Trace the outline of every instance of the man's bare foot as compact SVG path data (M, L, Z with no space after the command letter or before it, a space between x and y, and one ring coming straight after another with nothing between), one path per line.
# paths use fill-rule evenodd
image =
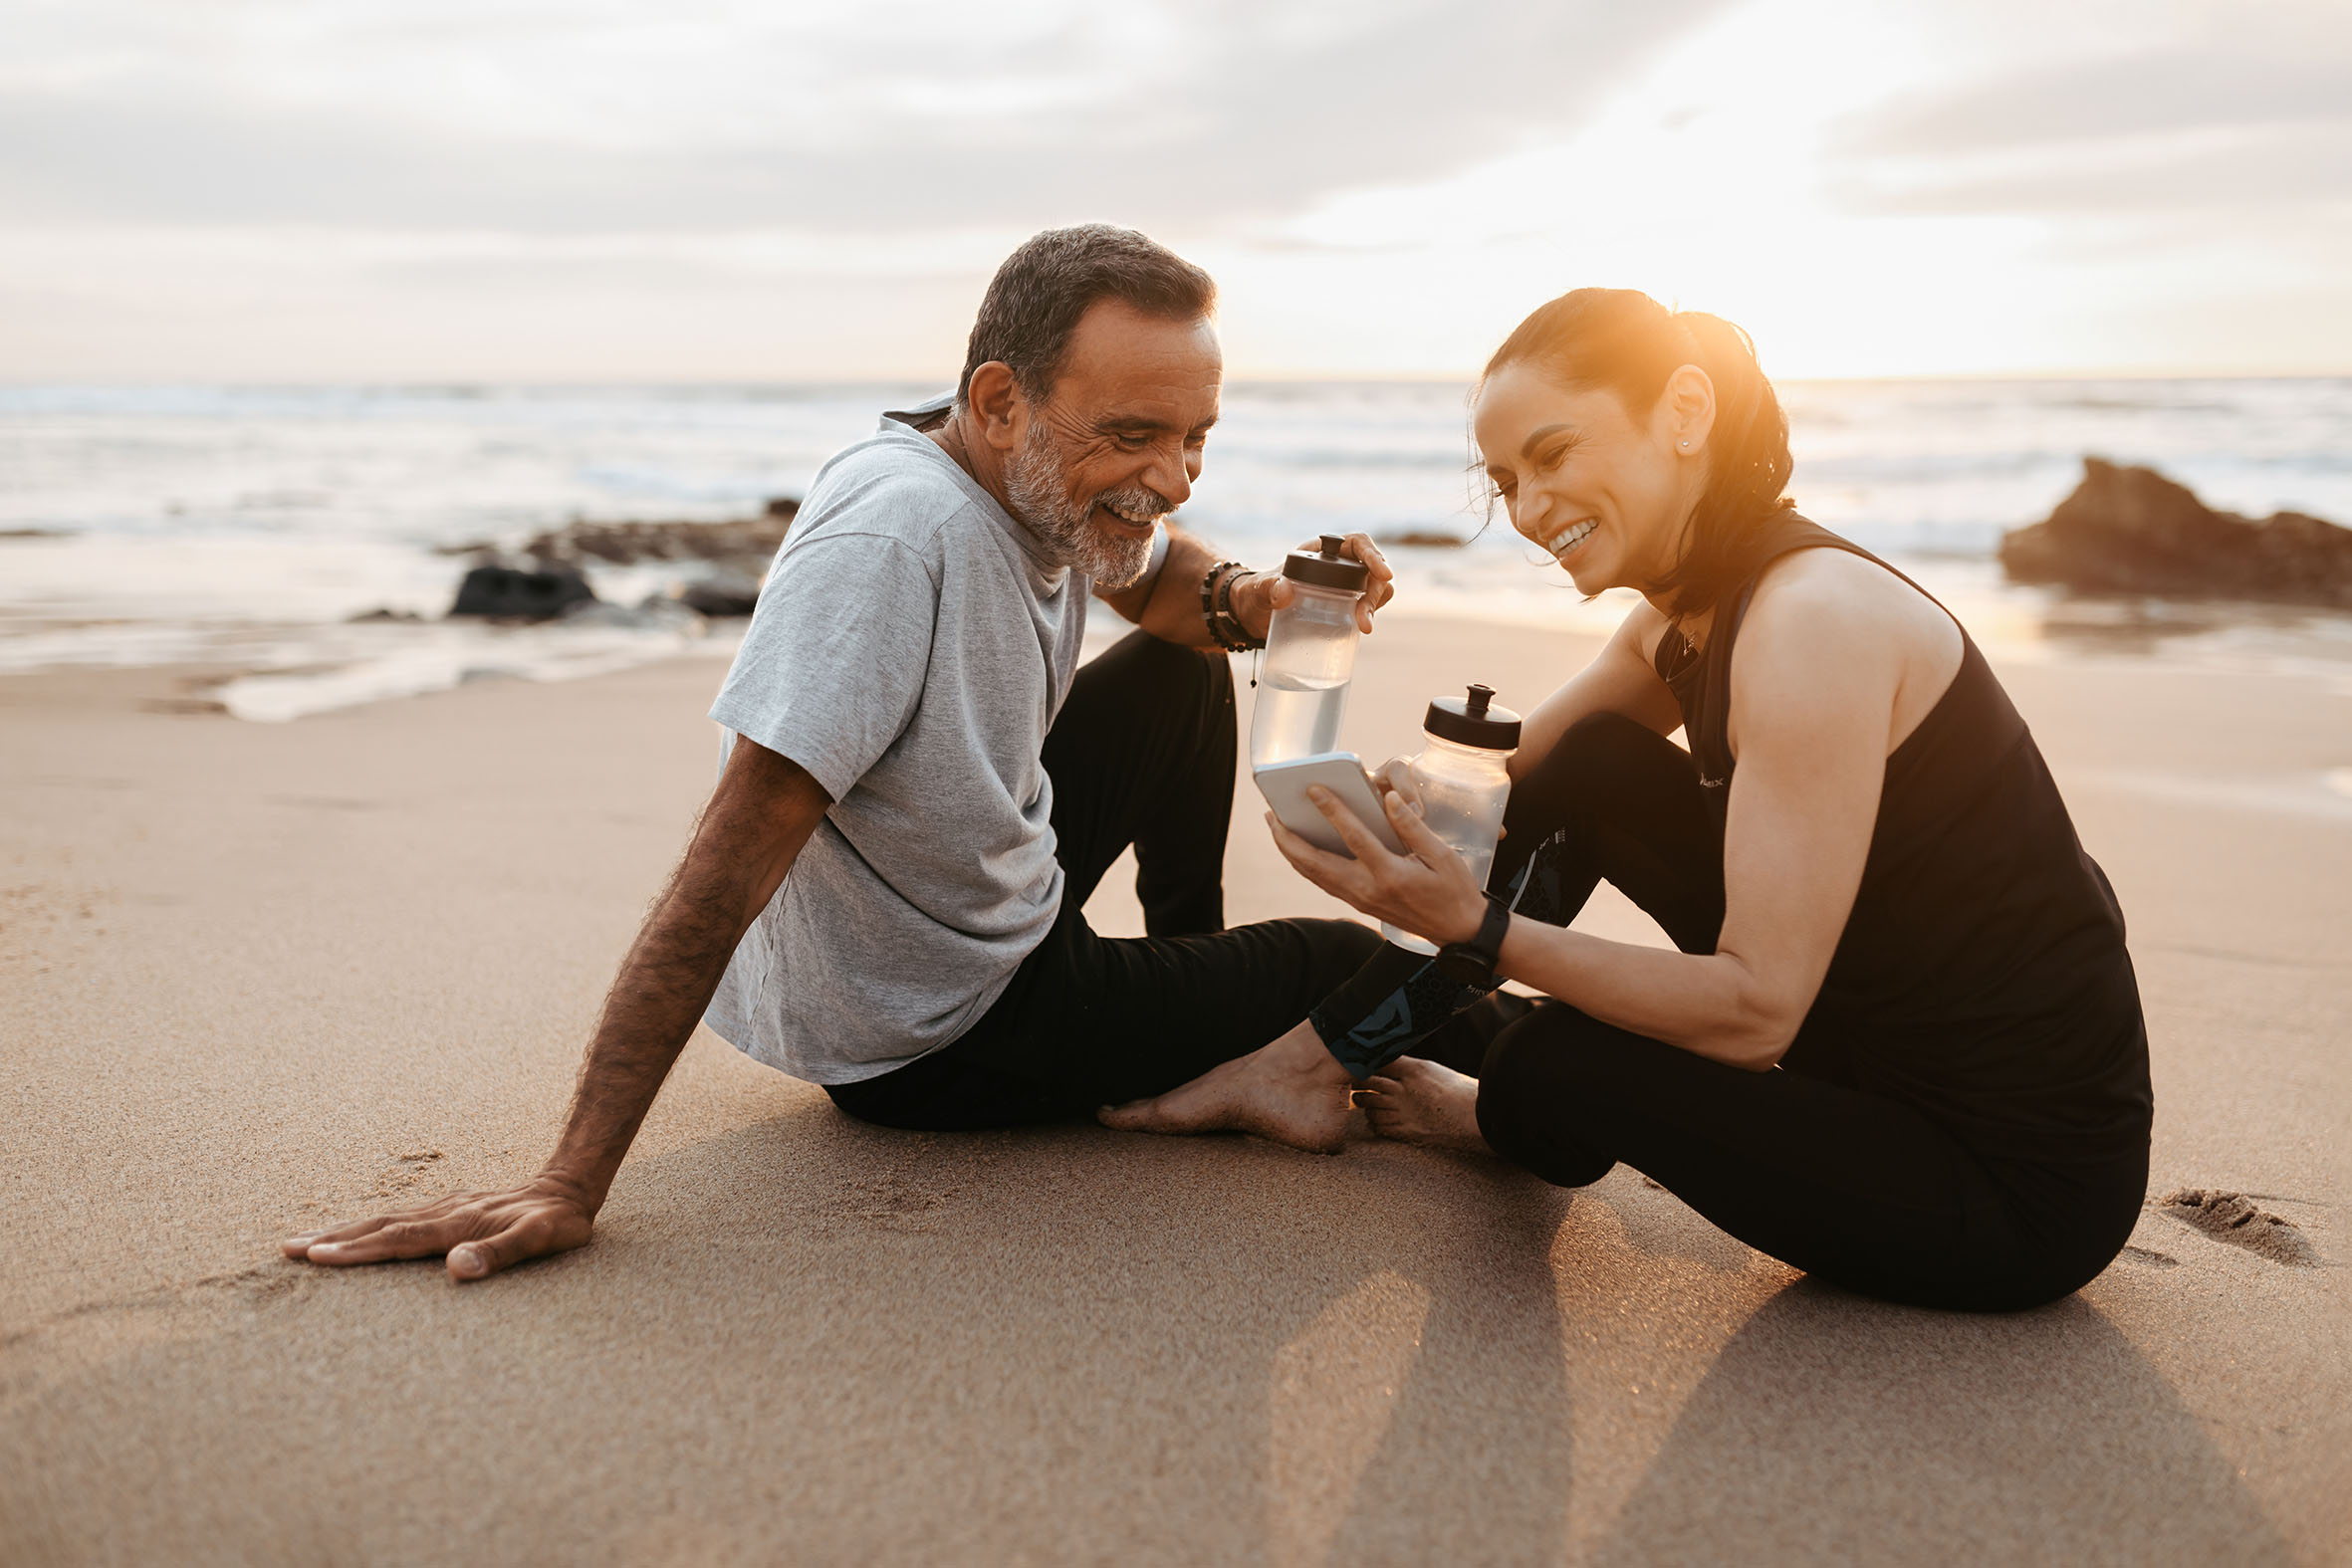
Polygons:
M1408 1056L1398 1058L1364 1084L1358 1103L1365 1107L1374 1130L1384 1137L1456 1153L1494 1155L1479 1129L1477 1118L1478 1080L1436 1063Z
M1335 1155L1342 1150L1350 1118L1352 1081L1309 1026L1302 1023L1274 1042L1155 1097L1100 1110L1099 1122L1115 1129L1170 1134L1243 1131L1307 1152Z

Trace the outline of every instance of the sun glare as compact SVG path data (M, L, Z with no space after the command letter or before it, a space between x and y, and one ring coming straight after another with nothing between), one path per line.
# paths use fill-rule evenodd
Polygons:
M1402 363L1450 373L1472 364L1534 303L1588 283L1639 288L1678 306L1715 312L1748 327L1774 375L1805 377L2163 367L2170 339L2132 332L2133 316L2155 308L2144 254L2062 243L2053 218L2024 211L1916 211L1865 201L1855 160L1837 138L1852 118L1971 72L1984 41L1910 11L1832 0L1754 0L1661 54L1645 71L1621 81L1582 81L1563 68L1559 90L1599 100L1601 112L1576 135L1509 152L1440 182L1342 193L1282 227L1276 248L1218 247L1241 366L1262 369L1340 334L1345 315L1383 324L1349 370ZM2195 293L2207 272L2243 273L2244 244L2224 239L2225 254L2185 257L2165 281L2174 293Z

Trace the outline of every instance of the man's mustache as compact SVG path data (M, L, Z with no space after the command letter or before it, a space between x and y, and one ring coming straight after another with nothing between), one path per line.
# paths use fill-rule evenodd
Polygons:
M1098 494L1090 505L1099 505L1139 521L1157 521L1176 511L1175 506L1156 493L1142 488L1106 492Z

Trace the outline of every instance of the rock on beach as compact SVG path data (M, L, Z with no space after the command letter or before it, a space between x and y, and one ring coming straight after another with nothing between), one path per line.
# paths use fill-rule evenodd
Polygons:
M798 500L776 497L757 517L716 522L580 521L535 537L522 548L525 555L544 561L578 562L586 559L616 565L651 560L708 560L740 565L747 560L762 569L781 544L798 510Z
M542 620L570 614L597 601L583 569L589 561L618 566L646 561L703 562L703 570L656 597L704 616L731 617L751 614L769 564L796 516L800 502L790 497L771 499L757 517L715 522L646 521L577 522L536 535L511 556L489 541L445 548L439 554L472 558L450 614Z
M1999 556L2008 577L2018 582L2053 583L2089 592L2251 599L2352 609L2352 531L2306 514L2282 512L2260 521L2206 507L2191 490L2149 468L2125 466L2086 456L2082 482L2044 522L2010 532L2003 539Z
M498 619L546 620L563 615L576 607L595 602L596 596L578 567L550 561L533 570L503 565L478 565L466 571L449 614L454 617L477 616Z

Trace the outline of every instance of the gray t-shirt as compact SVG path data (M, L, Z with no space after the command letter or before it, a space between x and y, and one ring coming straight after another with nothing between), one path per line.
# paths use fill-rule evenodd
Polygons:
M1056 920L1062 891L1041 746L1077 667L1090 579L1041 560L1037 541L931 440L910 426L945 407L944 400L882 419L875 435L836 454L820 472L769 574L745 639L710 715L717 723L805 768L834 800L782 886L735 951L705 1022L751 1056L808 1081L830 1085L871 1078L952 1041L979 1018Z

